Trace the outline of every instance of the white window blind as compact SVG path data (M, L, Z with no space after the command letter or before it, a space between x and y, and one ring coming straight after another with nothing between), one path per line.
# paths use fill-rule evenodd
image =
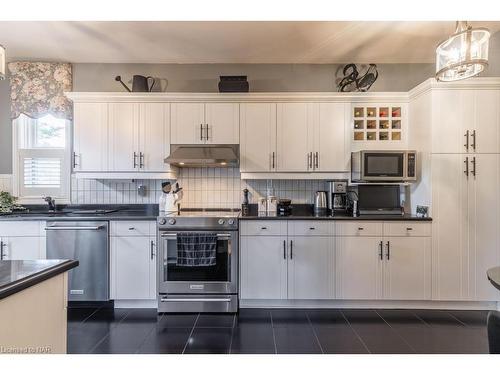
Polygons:
M61 184L61 160L57 158L33 157L27 157L23 159L24 181L24 186L30 188L34 188L38 187L43 188L60 188Z

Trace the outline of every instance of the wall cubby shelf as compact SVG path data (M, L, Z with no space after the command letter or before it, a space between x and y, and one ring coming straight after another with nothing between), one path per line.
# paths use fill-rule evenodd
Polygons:
M383 105L385 106L353 106L353 141L402 141L402 108L400 105L392 106Z

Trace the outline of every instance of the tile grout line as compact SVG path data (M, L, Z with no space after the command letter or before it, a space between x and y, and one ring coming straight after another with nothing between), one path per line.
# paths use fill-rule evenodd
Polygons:
M415 354L418 354L415 348L399 333L395 328L391 326L389 322L384 319L379 313L377 310L373 310L391 329L392 330L396 333L396 335L400 337L408 346Z
M273 320L272 313L272 312L270 309L269 313L271 318L271 325L273 336L273 340L274 344L275 354L278 354L277 351L276 339Z
M323 349L319 339L313 325L307 312L305 312L305 314L307 318L312 330L318 344L321 351L321 354L325 354L325 353Z
M135 354L140 354L139 352L145 343L146 341L152 333L153 331L157 331L158 327L158 325L163 319L165 315L166 314L162 313L160 319L158 320L157 321L150 330L145 336L141 343L139 345L137 349L134 353Z
M91 354L106 338L110 335L111 331L115 329L116 327L112 328L110 328L109 332L103 337L89 350L88 354ZM130 313L130 311L124 315L118 322L116 326L118 327L122 322Z
M411 312L416 318L424 323L427 327L431 327L431 325L429 324L424 320L417 314L412 310Z
M339 310L342 315L349 326L354 333L360 341L365 348L369 354L373 354L372 353L364 341L359 334L354 328L351 323L347 318L343 312L342 310Z
M189 343L190 338L191 340L192 335L197 323L200 316L199 312L197 316L197 317L194 323L187 340L185 345L181 354L185 354L185 351Z

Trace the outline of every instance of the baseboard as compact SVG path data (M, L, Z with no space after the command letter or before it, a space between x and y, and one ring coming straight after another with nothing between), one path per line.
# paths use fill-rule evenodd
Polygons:
M247 300L240 300L240 308L326 308L352 308L371 309L375 308L380 309L438 309L461 310L499 310L500 303L496 302L456 301L389 301L369 300L363 301L355 300Z
M114 307L117 308L152 308L156 309L158 307L158 303L156 299L154 300L115 300L114 303Z

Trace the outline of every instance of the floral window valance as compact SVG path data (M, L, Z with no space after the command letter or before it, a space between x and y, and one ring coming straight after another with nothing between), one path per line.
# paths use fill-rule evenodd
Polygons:
M64 95L64 91L72 91L72 65L67 63L23 62L12 62L7 65L10 73L11 101L11 117L14 119L24 114L32 118L39 118L51 113L54 117L71 120L73 116L72 111L72 102Z

